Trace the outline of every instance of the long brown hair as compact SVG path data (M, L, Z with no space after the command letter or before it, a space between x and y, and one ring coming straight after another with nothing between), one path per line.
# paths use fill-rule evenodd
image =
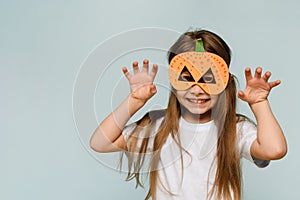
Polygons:
M217 146L217 153L216 157L217 167L216 174L213 187L209 194L210 198L233 200L241 200L241 178L240 157L237 148L237 142L236 125L237 121L241 120L241 116L236 114L236 84L233 76L231 74L227 87L219 96L217 103L212 111L211 116L217 125L219 134ZM165 110L154 112L150 115L146 114L142 119L137 122L137 127L146 127L148 136L150 136L150 131L154 126L157 118L164 116L164 119L155 137L153 145L150 149L153 149L150 166L150 187L146 199L151 199L156 200L156 190L159 177L157 169L160 157L161 150L169 135L173 137L180 148L184 151L182 147L178 136L179 120L181 113L180 105L175 94L171 91L167 108ZM177 54L189 51L195 51L196 40L201 38L203 42L205 51L217 54L224 59L228 66L230 65L231 57L230 47L216 34L206 30L198 30L184 33L169 50L168 57L169 63ZM137 186L142 184L140 180L141 168L144 163L149 143L149 137L146 136L138 146L138 139L134 136L139 133L141 129L135 128L129 137L128 154L128 173L127 180L136 179ZM183 163L181 153L181 165Z

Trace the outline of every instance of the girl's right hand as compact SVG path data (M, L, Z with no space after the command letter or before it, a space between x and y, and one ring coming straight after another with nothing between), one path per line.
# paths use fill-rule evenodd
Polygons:
M138 66L138 62L133 62L132 67L133 65L133 75L131 75L126 67L123 67L122 70L124 74L128 80L130 85L131 95L131 97L144 103L149 99L156 93L156 88L154 84L153 86L153 82L158 70L158 66L154 63L151 71L149 74L149 62L148 60L144 60L142 70L140 71Z

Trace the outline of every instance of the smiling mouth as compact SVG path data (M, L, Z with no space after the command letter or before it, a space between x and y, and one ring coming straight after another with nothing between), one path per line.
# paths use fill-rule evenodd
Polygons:
M187 98L188 101L192 103L194 103L201 104L209 101L211 99L191 99Z

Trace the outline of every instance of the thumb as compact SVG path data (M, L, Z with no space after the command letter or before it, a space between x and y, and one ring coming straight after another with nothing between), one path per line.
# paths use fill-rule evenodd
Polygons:
M241 100L245 100L245 93L244 92L240 90L239 92L238 90L238 96Z
M147 89L148 93L147 91L148 94L146 95L147 97L145 98L149 99L156 94L157 90L155 85L149 85Z
M153 85L147 85L145 86L144 86L138 89L132 93L132 96L137 99L139 99L145 101L146 101L152 97L156 92L156 87Z
M150 85L150 94L151 92L153 96L157 91L157 90L155 85Z

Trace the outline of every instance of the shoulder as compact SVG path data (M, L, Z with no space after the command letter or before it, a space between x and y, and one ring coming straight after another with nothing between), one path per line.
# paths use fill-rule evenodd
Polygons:
M141 119L136 122L137 125L142 126L146 126L153 125L159 123L160 123L164 120L166 112L166 110L164 109L160 110L154 110L150 111L144 115Z
M257 127L254 121L249 118L248 117L244 115L238 114L237 117L237 124L236 122L237 133L243 134L244 133L255 131L256 133Z
M239 119L237 120L236 129L237 137L240 147L245 146L243 145L250 146L257 136L257 129L256 125L252 120L247 117L240 115L242 116L238 116Z
M163 110L156 110L150 111L143 116L142 118L137 121L130 124L126 125L122 132L123 136L127 136L133 132L138 127L140 128L145 127L143 128L149 127L154 128L152 129L157 130L164 120L165 116L165 109L161 109Z
M152 122L157 122L155 121L163 119L165 118L166 110L164 109L160 109L162 110L154 110L147 113L146 115L148 115Z

